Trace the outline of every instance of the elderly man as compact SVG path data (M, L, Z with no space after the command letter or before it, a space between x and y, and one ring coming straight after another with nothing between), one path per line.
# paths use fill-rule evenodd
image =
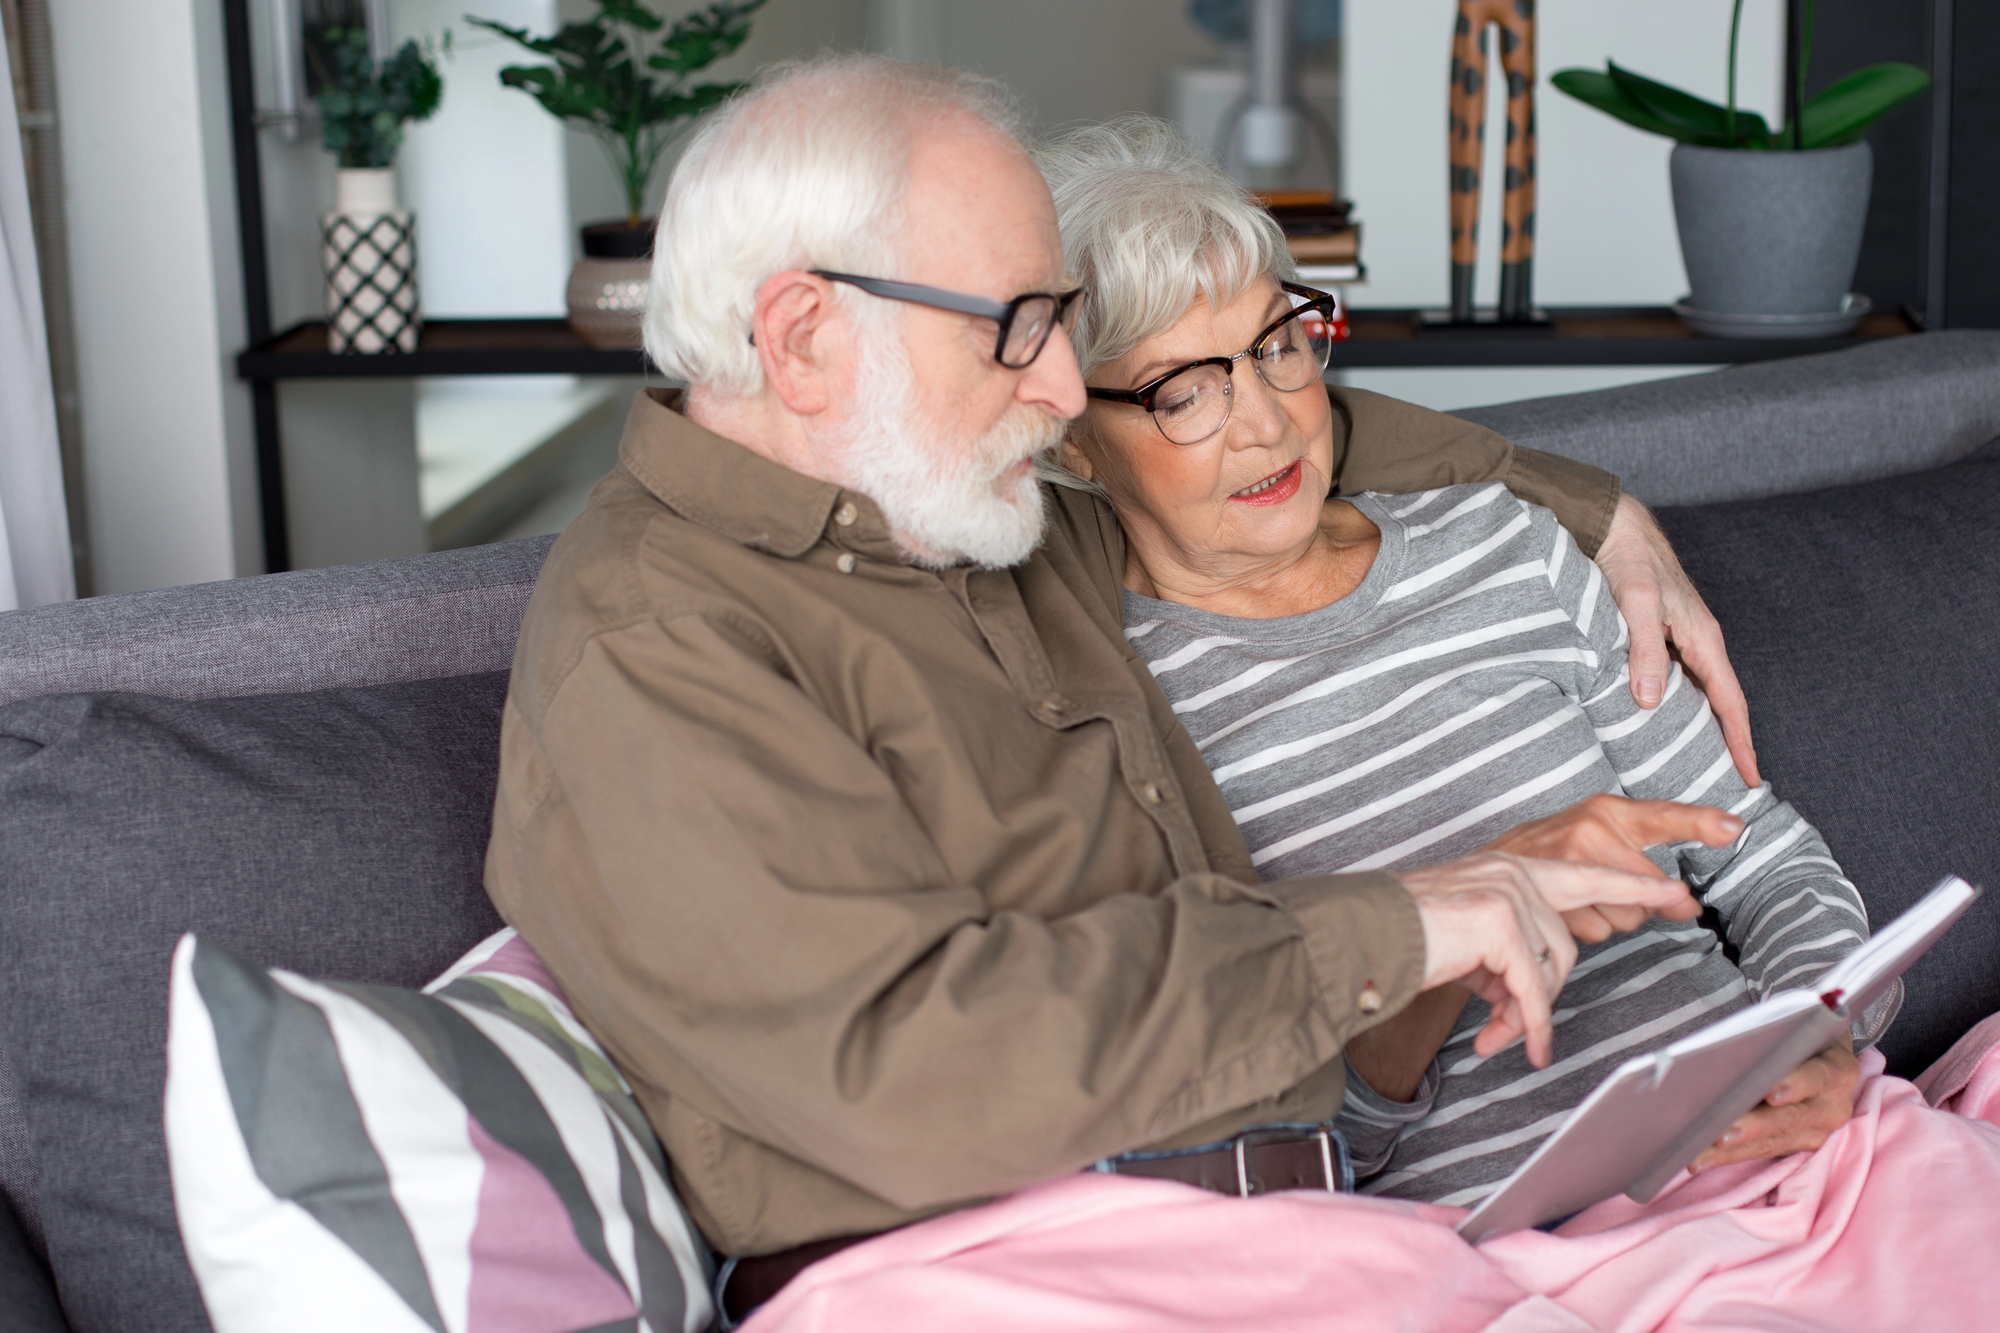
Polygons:
M1339 1147L1315 1132L1341 1105L1343 1045L1453 979L1496 1002L1482 1051L1521 1037L1545 1054L1551 1004L1576 950L1559 912L1596 910L1629 928L1647 909L1692 914L1682 885L1656 876L1493 854L1416 873L1341 875L1259 884L1218 790L1119 626L1122 537L1091 497L1042 493L1030 465L1086 401L1063 323L1072 298L1050 197L993 85L947 72L846 56L778 70L708 123L679 163L661 221L646 342L658 364L690 383L683 411L655 392L635 402L617 468L551 553L524 622L508 703L488 886L629 1078L668 1150L685 1203L721 1252L750 1257L728 1304L754 1302L839 1238L866 1235L1098 1162L1235 1189L1235 1135L1266 1125L1248 1140L1260 1180L1333 1187ZM1340 393L1344 479L1393 490L1493 477L1556 509L1593 550L1618 503L1616 480L1383 398ZM1685 585L1627 513L1614 528L1642 597Z

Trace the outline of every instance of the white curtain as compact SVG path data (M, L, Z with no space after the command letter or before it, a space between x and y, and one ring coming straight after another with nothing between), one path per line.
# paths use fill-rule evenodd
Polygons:
M72 599L75 594L74 571L65 505L52 385L25 169L15 101L9 79L0 86L0 611ZM0 35L0 71L9 68Z

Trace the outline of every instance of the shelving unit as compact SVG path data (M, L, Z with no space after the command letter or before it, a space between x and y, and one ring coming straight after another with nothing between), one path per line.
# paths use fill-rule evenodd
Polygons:
M1871 315L1854 336L1812 339L1720 339L1694 336L1664 307L1572 307L1550 309L1551 327L1538 330L1417 328L1416 310L1357 309L1350 313L1352 338L1334 347L1333 368L1733 364L1837 350L1868 340L1907 335L1918 330L1901 314ZM410 354L336 355L326 351L325 325L304 322L244 351L238 358L238 372L246 381L470 375L565 374L607 376L659 374L640 351L594 349L559 319L427 321L417 352Z
M1353 310L1350 315L1352 337L1334 347L1332 365L1336 368L1439 367L1508 367L1737 364L1841 350L1865 341L1911 334L1920 331L1902 313L1870 315L1854 334L1836 338L1724 339L1694 335L1666 307L1553 307L1546 310L1551 325L1535 329L1418 327L1418 311L1406 309Z
M563 374L587 376L637 376L657 373L642 351L595 349L561 319L440 320L425 320L417 352L362 355L329 353L324 322L302 322L239 354L237 365L239 377L252 382L298 379L391 378L434 376Z

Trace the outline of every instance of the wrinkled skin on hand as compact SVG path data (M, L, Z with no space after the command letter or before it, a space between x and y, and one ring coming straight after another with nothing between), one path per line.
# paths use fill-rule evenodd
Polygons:
M1486 849L1542 860L1583 862L1641 875L1660 874L1645 854L1646 847L1692 841L1711 847L1727 846L1742 833L1742 820L1717 808L1662 801L1643 801L1601 793L1553 815L1516 826L1492 841ZM1566 925L1577 939L1596 944L1617 933L1632 931L1645 921L1648 911L1636 905L1594 904L1562 913ZM1700 914L1692 899L1660 913L1670 919L1685 920Z
M1740 775L1750 788L1760 784L1745 697L1727 655L1719 625L1687 577L1661 530L1644 506L1628 495L1621 497L1612 524L1595 558L1630 631L1629 667L1632 696L1642 709L1655 707L1662 698L1669 669L1669 642L1687 673L1708 698Z
M1852 1117L1860 1063L1853 1051L1851 1037L1844 1034L1840 1041L1805 1062L1778 1084L1759 1106L1750 1111L1688 1167L1695 1174L1733 1163L1778 1157L1815 1150Z
M1422 990L1456 981L1491 1005L1490 1019L1474 1041L1475 1052L1486 1057L1523 1038L1529 1060L1538 1067L1547 1067L1552 1057L1551 1005L1576 959L1577 946L1560 914L1598 906L1631 906L1646 911L1671 912L1684 919L1698 911L1682 882L1662 877L1650 864L1642 874L1565 861L1532 860L1504 853L1484 852L1443 865L1396 875L1417 905L1424 932L1426 968Z
M1644 875L1653 867L1643 854L1644 847L1695 840L1711 847L1724 846L1741 834L1742 821L1718 809L1660 801L1640 801L1602 794L1546 818L1515 827L1490 844L1488 849L1544 859L1584 861ZM1771 1158L1815 1149L1851 1117L1859 1070L1850 1037L1803 1063L1690 1166L1695 1173L1730 1163ZM1562 913L1563 919L1578 939L1594 943L1642 925L1646 911L1634 905L1602 904ZM1660 915L1686 920L1696 914L1691 899L1687 907L1662 910Z
M1709 846L1724 846L1741 834L1741 820L1715 808L1659 801L1637 801L1607 794L1591 797L1564 811L1508 830L1485 849L1535 861L1581 862L1655 880L1660 874L1643 852L1647 846L1697 840ZM1372 1089L1395 1102L1412 1097L1431 1061L1453 1029L1470 992L1456 984L1425 991L1401 1013L1350 1040L1345 1050L1350 1064ZM1576 939L1593 944L1638 927L1653 910L1678 921L1700 914L1693 899L1684 895L1660 909L1625 903L1590 903L1558 912L1567 931Z

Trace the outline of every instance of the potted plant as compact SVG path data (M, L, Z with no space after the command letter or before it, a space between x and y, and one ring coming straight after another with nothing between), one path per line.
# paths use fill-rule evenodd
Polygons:
M547 38L490 19L468 18L554 63L505 67L499 74L503 84L529 92L548 112L590 133L604 149L624 188L626 217L586 225L581 229L582 257L572 271L567 296L570 324L595 346L638 347L649 276L653 224L641 216L645 193L661 157L681 129L743 86L733 82L690 83L691 76L739 48L748 37L750 16L765 0L720 0L669 25L637 0L596 0L598 11L589 21L568 24Z
M435 65L415 40L378 64L372 56L366 29L333 27L320 32L307 48L319 86L316 101L322 117L322 146L338 158L336 208L322 217L323 264L327 283L329 348L336 353L414 352L421 331L413 214L397 206L393 161L408 122L428 119L441 102L442 81Z
M1691 291L1675 309L1694 331L1722 336L1831 336L1850 331L1867 311L1867 298L1849 292L1859 252L1872 178L1872 152L1863 137L1883 114L1927 90L1930 76L1914 66L1893 61L1854 71L1808 100L1797 95L1778 129L1736 102L1736 56L1744 0L1735 0L1730 31L1726 104L1718 105L1607 62L1607 70L1565 69L1551 78L1559 90L1640 129L1676 140L1670 166L1676 220ZM1811 53L1814 2L1806 0L1795 89L1804 90Z

